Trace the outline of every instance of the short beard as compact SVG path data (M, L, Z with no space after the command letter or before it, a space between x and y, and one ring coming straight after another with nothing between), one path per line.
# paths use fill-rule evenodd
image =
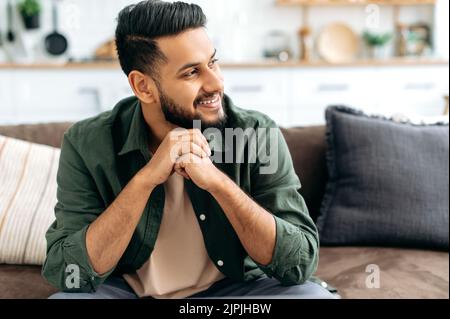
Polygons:
M184 111L182 107L175 102L167 95L163 91L159 84L157 85L159 93L161 108L165 116L166 120L173 124L186 129L190 129L194 128L194 121L201 121L201 131L203 132L209 128L214 128L218 129L222 131L226 127L227 120L226 109L222 98L222 105L224 113L223 117L219 118L216 122L207 122L202 120L200 116L192 116L188 114Z

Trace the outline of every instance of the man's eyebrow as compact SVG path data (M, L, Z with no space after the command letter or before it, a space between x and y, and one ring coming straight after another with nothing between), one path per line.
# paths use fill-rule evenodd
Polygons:
M184 70L188 69L192 67L197 66L201 64L201 62L197 62L195 63L190 63L186 64L180 68L177 72L177 74L181 73ZM210 59L211 60L216 56L217 50L218 49L215 49L213 54L212 55Z

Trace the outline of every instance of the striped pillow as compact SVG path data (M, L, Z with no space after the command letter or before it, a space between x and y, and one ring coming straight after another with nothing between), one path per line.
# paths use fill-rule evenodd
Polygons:
M57 187L56 176L60 153L60 149L6 137L0 135L0 263L15 264L31 264L42 265L45 259L46 247L45 233L54 219L54 207L56 203L56 191Z

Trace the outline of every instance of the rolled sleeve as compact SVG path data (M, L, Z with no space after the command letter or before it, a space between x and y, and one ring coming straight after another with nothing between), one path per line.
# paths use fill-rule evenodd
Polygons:
M274 216L276 224L276 242L272 259L269 265L263 265L255 262L269 277L273 277L279 280L282 285L292 285L301 284L308 280L312 274L316 271L318 260L316 253L316 240L313 236L303 233L296 227L278 217Z
M270 277L276 278L284 285L293 285L305 283L316 270L318 263L319 240L316 226L310 217L305 201L298 191L301 186L300 182L295 172L287 145L279 129L278 132L277 144L278 158L278 168L274 174L260 174L257 170L252 173L252 196L255 201L273 215L276 223L276 242L271 262L267 265L255 264Z
M93 179L66 132L63 141L57 177L58 186L57 193L57 203L55 207L55 220L46 233L47 247L47 255L42 271L42 275L50 283L61 291L70 292L93 292L112 273L113 269L102 275L96 273L90 262L86 246L86 233L89 226L105 209L103 202L98 192Z
M84 226L81 230L77 231L66 237L57 241L52 245L43 268L43 276L54 286L64 292L92 292L107 279L114 269L112 269L106 273L101 275L94 270L89 260L85 243L88 226ZM59 236L57 231L50 229L47 234L47 238Z

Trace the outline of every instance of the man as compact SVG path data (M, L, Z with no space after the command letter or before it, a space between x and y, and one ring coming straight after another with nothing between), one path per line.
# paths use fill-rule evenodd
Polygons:
M318 261L318 236L303 199L297 191L300 187L286 144L275 123L263 114L237 108L224 93L223 81L214 48L205 31L206 19L200 7L180 2L144 1L123 9L119 14L116 39L120 63L136 96L120 102L113 110L74 125L64 135L58 174L58 202L55 208L56 220L47 232L48 251L42 274L61 291L51 298L130 298L145 297L160 298L264 296L295 298L330 298L331 294L319 285L308 280L316 269ZM231 144L220 139L220 134L231 129L245 130L247 138ZM261 149L268 144L277 169L267 169ZM276 132L268 138L255 134L265 128ZM208 141L203 134L204 130L221 133ZM229 160L213 162L213 151L215 160L222 155ZM254 157L249 153L258 150Z

